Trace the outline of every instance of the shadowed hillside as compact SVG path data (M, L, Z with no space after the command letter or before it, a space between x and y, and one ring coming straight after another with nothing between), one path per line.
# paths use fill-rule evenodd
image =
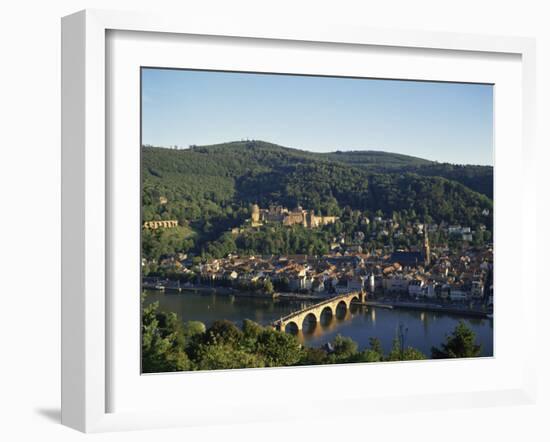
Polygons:
M175 245L165 244L162 250L178 250L177 244L185 243L187 249L198 249L210 241L219 240L229 229L241 226L250 215L250 205L257 202L262 208L273 204L293 208L299 206L326 215L342 216L345 210L359 211L369 216L378 213L389 217L399 215L404 219L438 223L442 222L469 225L483 224L492 229L492 201L486 194L492 194L492 168L444 165L409 156L380 152L313 153L259 141L246 141L207 146L196 146L183 150L148 147L142 147L142 216L144 220L177 219L182 229L179 235L176 230L166 241L173 241ZM485 195L472 189L479 186L487 186ZM473 184L469 187L465 184L468 180Z

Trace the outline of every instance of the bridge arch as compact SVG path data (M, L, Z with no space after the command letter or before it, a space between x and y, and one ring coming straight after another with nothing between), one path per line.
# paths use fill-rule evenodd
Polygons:
M353 296L349 301L348 308L351 313L356 313L359 309L362 302L361 298L358 296Z
M327 318L332 319L332 318L335 314L335 312L332 306L331 305L327 305L323 307L322 307L321 311L319 315L319 322L320 322L325 318Z
M336 304L335 309L335 316L345 316L348 310L348 302L345 301L347 300L342 299Z
M321 312L319 314L319 324L323 325L323 323L326 324L330 323L333 319L336 314L336 310L331 306L333 305L325 305L325 306L321 308Z
M305 314L302 320L302 330L306 329L310 329L311 330L315 329L319 320L315 312L310 312L306 314Z
M300 328L298 324L294 321L290 321L286 323L286 324L283 331L287 333L297 334L300 330Z

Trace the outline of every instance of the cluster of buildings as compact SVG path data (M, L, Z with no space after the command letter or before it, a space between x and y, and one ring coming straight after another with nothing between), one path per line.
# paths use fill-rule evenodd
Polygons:
M386 254L383 250L343 255L339 253L320 256L294 255L288 256L230 256L220 259L213 259L206 263L193 265L187 258L178 262L175 256L163 264L177 267L180 273L192 275L187 285L261 286L265 280L271 280L277 291L306 292L319 296L341 294L365 289L370 295L406 295L414 298L441 299L466 302L472 300L484 301L488 304L492 304L492 248L488 246L477 248L466 248L459 253L450 254L448 250L437 248L431 250L427 239L422 251L397 251Z
M400 223L392 219L385 219L381 217L373 217L372 221L366 217L362 221L363 224L370 225L373 237L379 234L383 237L392 237L396 239L413 234L433 233L438 232L447 236L448 238L461 240L467 242L472 242L475 231L469 226L464 226L456 224L451 224L443 222L439 224L425 224L417 222L412 222ZM487 230L486 225L480 224L476 229L482 232Z
M488 304L492 303L492 274L493 252L491 243L472 242L474 232L470 227L443 223L437 224L424 224L416 222L400 222L390 218L360 216L359 223L361 227L349 238L343 234L333 238L328 248L328 254L321 256L293 255L283 256L238 256L234 254L200 264L183 254L162 257L159 263L160 269L166 273L181 274L188 285L221 285L239 288L248 287L260 287L269 279L277 291L299 292L330 296L364 289L371 295L406 295L413 298L444 299L459 301L482 300ZM314 228L337 222L338 216L317 216L313 210L305 210L301 207L291 210L281 206L274 206L264 209L255 204L251 209L250 226L255 227L276 222L286 226L301 225L307 228ZM429 236L462 239L462 246L451 251L445 245L430 247ZM143 228L150 229L177 227L177 221L146 221ZM476 231L486 231L485 225L478 225Z
M281 223L286 226L298 225L302 225L307 228L316 228L325 225L334 223L339 218L334 216L316 216L314 210L305 210L300 206L292 210L286 208L281 206L271 206L267 209L262 209L257 204L253 204L251 210L251 223L253 227L258 227L266 223Z

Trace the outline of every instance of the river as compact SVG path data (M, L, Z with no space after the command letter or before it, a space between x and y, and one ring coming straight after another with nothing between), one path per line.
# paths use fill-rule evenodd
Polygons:
M358 343L360 350L367 346L370 337L379 337L385 352L389 351L400 324L404 332L405 345L415 347L429 356L432 346L439 346L445 339L446 334L451 333L461 318L476 334L477 340L482 346L482 356L493 356L493 319L462 318L459 316L436 312L375 307L356 307L348 311L345 317L336 317L327 323L319 324L303 332L299 332L298 337L304 345L315 347L320 346L330 341L338 334L349 337ZM215 294L201 294L186 292L174 294L155 291L146 291L146 304L158 301L160 311L176 313L179 319L185 321L193 320L203 322L208 326L216 320L225 319L232 321L240 326L244 319L250 319L263 325L267 325L285 315L307 305L307 301L276 300Z

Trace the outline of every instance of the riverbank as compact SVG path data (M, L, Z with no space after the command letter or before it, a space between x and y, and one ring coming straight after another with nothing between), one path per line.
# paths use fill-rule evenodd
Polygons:
M383 302L379 301L366 301L363 305L385 308L393 308L435 312L479 318L492 318L492 312L467 308L461 306L451 305L443 305L431 303L416 302L412 303L408 302L386 301Z
M315 303L328 299L332 296L327 293L320 293L315 295L291 292L275 292L270 295L260 291L254 292L237 290L230 287L210 286L183 286L177 285L170 281L168 284L161 285L157 284L153 290L171 293L182 293L187 292L201 294L213 294L225 296L230 296L271 300L277 299L289 301L307 301ZM492 318L492 311L488 311L468 308L460 305L451 305L439 304L431 302L408 302L388 300L381 301L375 300L367 300L363 305L367 306L390 309L396 308L397 309L414 310L435 312L477 318ZM147 290L152 290L148 286Z
M142 282L142 289L152 291L171 293L171 294L188 292L191 293L225 295L239 297L248 297L268 299L282 299L292 301L306 301L319 302L335 295L327 292L323 292L316 295L292 292L276 292L268 294L261 290L255 291L248 291L235 289L231 287L181 284L176 281L165 280L160 281Z
M173 294L178 293L182 293L187 292L192 293L203 294L207 295L212 294L226 296L231 296L247 298L259 298L269 300L271 300L275 298L274 294L270 295L262 292L244 291L236 290L231 288L223 287L182 287L176 289L166 288L165 291Z
M419 305L414 308L400 308L390 305L398 300L378 299L379 304L366 308L353 308L348 310L345 316L334 316L331 320L318 323L316 327L299 333L298 338L302 344L311 347L319 347L334 339L338 334L352 338L362 349L368 346L370 337L380 337L384 350L389 352L400 326L408 330L406 337L406 344L414 347L429 355L432 346L438 346L462 319L475 332L483 349L483 356L491 356L493 349L492 321L484 318L448 313L435 308L432 312L418 310ZM221 295L202 289L198 291L187 291L179 293L165 293L158 291L148 291L144 301L146 306L159 301L159 311L174 312L181 321L201 321L208 327L218 320L228 320L240 326L246 318L265 326L303 308L304 304L319 302L301 295L299 300L289 299L288 295L274 299L261 297Z

